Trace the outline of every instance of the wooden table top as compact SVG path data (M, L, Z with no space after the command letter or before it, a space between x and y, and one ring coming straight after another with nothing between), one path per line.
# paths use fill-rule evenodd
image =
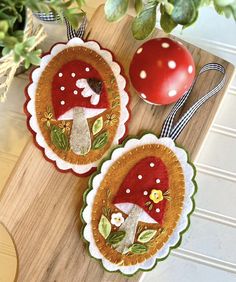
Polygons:
M0 200L0 219L8 229L13 237L17 248L19 265L18 270L18 281L128 281L136 281L140 278L140 274L135 275L132 279L116 274L106 273L94 259L90 258L80 235L81 226L80 211L82 204L82 195L87 186L88 178L81 178L69 173L64 174L57 171L51 163L45 161L41 152L33 145L32 138L21 155L6 185ZM193 56L198 69L207 63L212 62L220 63L226 68L227 76L226 86L221 93L206 103L176 141L185 147L189 152L193 161L197 154L234 73L234 67L229 63L205 51L186 43ZM123 65L127 75L131 56L141 43L134 40L131 34L130 27L131 17L127 16L118 23L107 23L104 17L103 6L96 11L87 28L86 36L97 41L104 47L113 51L117 60ZM150 130L158 134L164 121L172 106L157 107L146 104L137 96L131 87L131 104L132 116L129 126L129 134L136 134L144 130ZM218 74L213 72L199 80L190 98L178 116L187 110L197 98L202 96L218 80ZM164 35L163 31L157 30L154 35L159 37Z

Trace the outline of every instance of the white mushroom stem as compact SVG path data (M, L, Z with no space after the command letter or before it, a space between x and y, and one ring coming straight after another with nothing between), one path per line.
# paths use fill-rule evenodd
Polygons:
M116 249L117 251L121 253L125 253L127 252L129 247L133 244L135 237L137 227L139 219L140 216L143 211L143 209L137 205L134 205L128 216L124 222L119 229L119 231L126 231L124 239L121 241Z
M74 107L73 110L73 122L72 129L70 137L70 144L71 148L75 154L81 155L85 155L86 154L90 151L91 145L91 141L90 132L87 120L85 116L83 108L79 107Z

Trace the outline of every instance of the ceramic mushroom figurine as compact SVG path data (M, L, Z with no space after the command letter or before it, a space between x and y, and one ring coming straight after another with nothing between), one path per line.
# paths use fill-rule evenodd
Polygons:
M66 64L55 74L52 85L52 99L56 120L73 120L72 129L70 137L70 145L73 152L79 155L84 155L88 153L91 147L91 143L90 132L87 119L96 116L108 108L108 103L107 94L101 78L96 70L90 65L84 62L76 60L78 61L72 61Z
M182 45L182 43L175 41L169 38L156 38L148 41L141 45L135 53L131 62L129 72L131 81L139 96L145 101L152 104L161 105L169 104L176 101L189 89L193 82L195 75L195 65L191 54L186 47Z
M136 230L139 221L150 223L162 223L166 202L169 198L168 186L169 185L167 169L161 159L154 157L146 157L136 164L127 175L120 187L118 192L113 200L113 204L123 212L129 215L121 226L119 230L126 231L125 236L117 248L118 251L124 254L133 243L135 238Z

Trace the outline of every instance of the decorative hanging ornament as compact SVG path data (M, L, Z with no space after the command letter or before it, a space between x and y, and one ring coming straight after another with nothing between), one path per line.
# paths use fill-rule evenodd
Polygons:
M174 143L176 139L193 116L204 103L223 88L225 81L225 70L220 64L207 64L200 71L199 75L208 71L217 71L223 74L223 78L216 87L199 99L180 119L174 126L175 114L182 108L191 92L196 80L185 94L176 103L165 121L159 139L154 133L147 133L140 137L130 138L120 146L114 149L110 155L109 159L104 160L101 164L98 172L93 175L90 180L90 187L85 193L82 217L84 222L83 237L89 245L89 251L92 257L99 259L106 270L111 271L118 271L126 275L133 275L139 270L145 271L150 270L160 261L166 258L172 249L178 247L182 236L189 226L189 217L194 208L194 195L196 191L195 170L189 159L186 151Z
M81 175L90 173L97 165L101 159L113 145L117 145L119 141L126 134L126 123L129 118L129 114L128 107L129 97L126 90L126 81L121 71L121 68L118 63L114 61L112 54L107 50L102 49L98 43L94 41L84 41L76 36L82 36L84 32L84 25L76 32L72 29L66 19L69 42L55 44L47 54L42 57L40 66L33 71L31 75L31 81L26 89L27 99L26 106L29 127L35 137L36 143L43 151L48 160L52 160L60 170L64 171L71 170L76 173Z
M139 47L135 53L131 62L129 72L131 81L139 96L145 101L152 104L161 105L169 104L178 100L189 89L193 82L195 75L195 68L194 61L191 54L185 46L181 43L168 38L156 38L148 41Z

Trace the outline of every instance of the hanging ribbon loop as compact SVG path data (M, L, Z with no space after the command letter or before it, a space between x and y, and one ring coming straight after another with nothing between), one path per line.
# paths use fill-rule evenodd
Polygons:
M83 38L85 31L87 23L87 19L86 14L83 18L83 19L78 30L75 30L71 25L66 17L64 17L65 22L66 24L67 32L67 36L68 40L69 40L75 37ZM40 20L46 22L58 22L60 19L59 15L52 13L54 12L49 12L48 14L41 12L37 12L33 14Z
M189 121L201 106L209 99L213 96L217 94L224 86L226 78L225 73L225 69L222 65L214 63L210 63L203 66L198 74L189 90L178 100L172 109L170 113L166 119L163 125L160 137L170 137L175 141L185 127ZM223 78L219 82L214 88L198 100L180 119L175 125L173 125L174 119L176 114L180 108L184 105L192 91L200 75L208 71L218 71L223 74Z

